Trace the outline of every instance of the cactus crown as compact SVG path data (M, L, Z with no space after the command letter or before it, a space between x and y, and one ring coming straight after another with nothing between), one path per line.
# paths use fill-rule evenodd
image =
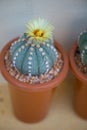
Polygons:
M13 65L17 70L24 74L28 74L30 76L38 76L40 75L48 72L54 64L57 59L58 55L58 53L56 49L53 44L52 34L53 26L46 21L46 20L39 18L38 20L30 21L27 25L27 29L25 33L16 41L13 43L12 44L10 48L11 57Z
M87 31L82 31L84 32L81 32L78 38L78 44L81 55L81 60L84 65L87 65Z

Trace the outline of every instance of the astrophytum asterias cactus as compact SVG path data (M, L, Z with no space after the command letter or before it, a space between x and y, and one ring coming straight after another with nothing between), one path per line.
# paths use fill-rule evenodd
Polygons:
M87 31L84 31L80 33L78 40L78 44L81 55L81 59L83 64L86 65L87 65Z
M19 38L18 40L13 43L12 44L10 48L11 57L13 66L19 71L24 74L26 74L30 76L40 76L40 75L48 72L52 67L57 59L58 55L58 51L56 49L53 44L53 40L52 35L53 26L46 21L46 20L39 18L38 20L30 21L27 25L27 29L25 33L20 37Z

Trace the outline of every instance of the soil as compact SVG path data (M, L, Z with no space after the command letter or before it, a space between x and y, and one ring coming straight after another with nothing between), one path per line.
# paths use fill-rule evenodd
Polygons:
M57 76L61 71L64 63L63 62L62 56L60 52L58 52L59 56L55 62L53 68L52 66L51 70L48 71L48 73L41 74L38 78L38 76L32 76L21 74L17 69L13 67L11 60L10 51L8 50L5 56L5 63L7 70L11 76L12 76L16 79L22 82L26 82L32 84L40 83L49 82L47 81L51 80Z
M75 62L78 68L81 72L87 76L87 65L84 65L81 60L81 55L79 49L80 48L77 48L75 54Z

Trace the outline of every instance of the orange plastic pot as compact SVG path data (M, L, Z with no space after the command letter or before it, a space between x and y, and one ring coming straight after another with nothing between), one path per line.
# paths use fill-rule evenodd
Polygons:
M75 77L74 92L73 101L74 105L74 109L79 116L85 119L87 119L87 76L86 76L82 73L80 72L75 62L74 57L75 52L77 47L77 40L72 47L69 54L70 64L72 71Z
M6 44L6 45L3 49L0 55L0 67L2 74L8 82L9 84L9 88L11 96L13 107L14 112L17 118L25 122L31 122L31 123L40 121L41 120L46 116L49 110L50 105L54 89L56 87L64 80L67 74L68 70L68 58L64 49L56 42L55 43L56 48L61 51L64 61L64 65L61 72L60 73L57 77L52 80L42 84L35 84L33 85L26 83L21 82L12 77L7 71L5 66L4 59L6 52L9 48L12 43L19 38L16 38L14 39Z

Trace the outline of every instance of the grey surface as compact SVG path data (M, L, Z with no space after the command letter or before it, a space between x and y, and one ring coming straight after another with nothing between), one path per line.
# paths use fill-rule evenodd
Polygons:
M63 1L59 0L14 0L0 0L0 51L2 48L6 43L6 42L15 37L21 34L25 31L25 25L30 19L35 18L42 17L47 19L53 24L55 28L54 33L54 37L60 44L64 46L65 49L69 49L70 48L73 41L81 31L87 28L87 0L67 0Z

